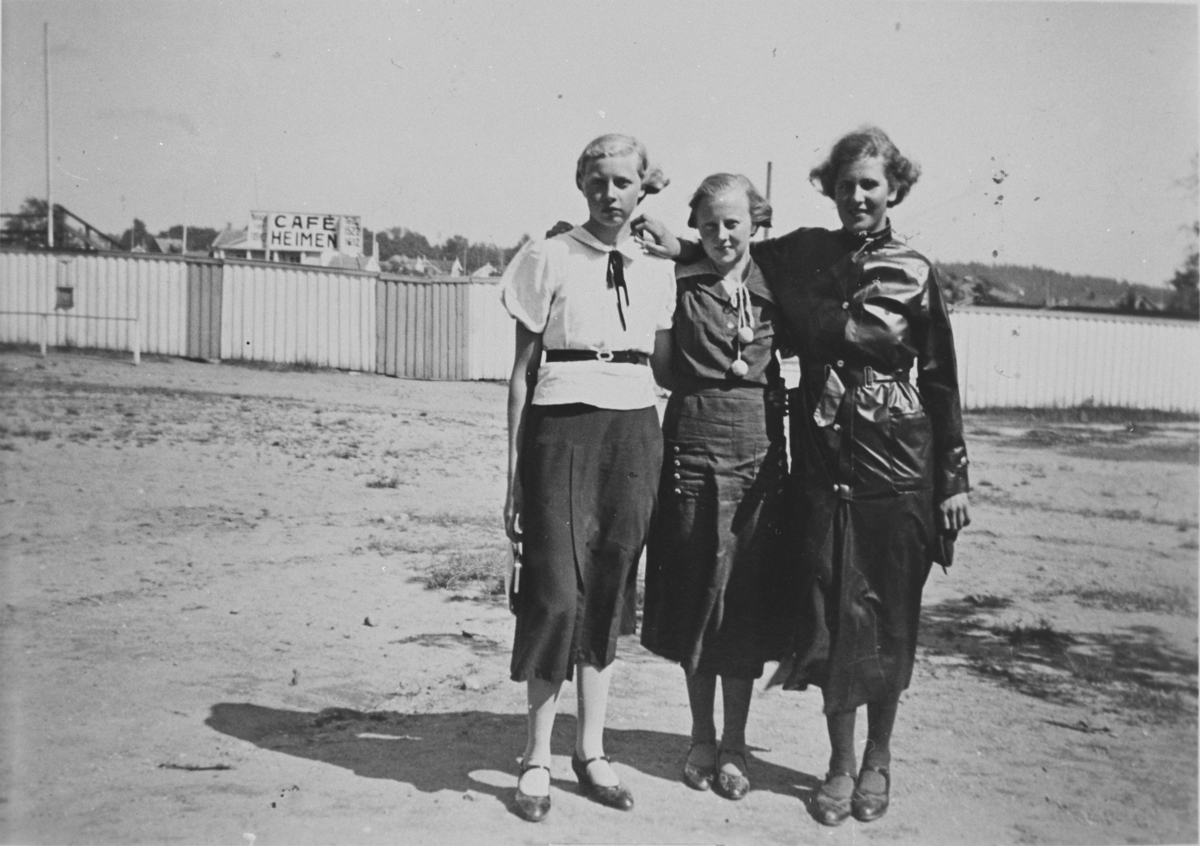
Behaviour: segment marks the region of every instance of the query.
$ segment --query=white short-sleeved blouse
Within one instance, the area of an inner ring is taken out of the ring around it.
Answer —
[[[609,253],[613,250],[579,226],[571,231],[546,240],[529,242],[511,261],[501,281],[502,300],[508,312],[530,330],[542,334],[544,350],[653,351],[656,331],[671,328],[675,302],[674,263],[644,254],[631,237],[615,247],[623,257],[629,304],[623,308],[626,326],[623,330],[617,303],[617,291],[607,287]],[[532,403],[540,405],[583,403],[601,408],[626,410],[649,407],[655,404],[654,379],[649,366],[591,360],[541,363]]]

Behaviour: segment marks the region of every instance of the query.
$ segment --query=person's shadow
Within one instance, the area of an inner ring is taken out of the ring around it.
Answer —
[[[217,703],[205,723],[221,733],[250,742],[262,748],[342,767],[366,778],[388,779],[409,784],[423,792],[471,790],[496,797],[512,811],[513,787],[499,787],[471,775],[483,769],[513,774],[515,787],[516,760],[514,752],[520,748],[525,734],[525,716],[477,711],[413,714],[330,708],[314,713],[270,708],[249,703]],[[605,733],[607,752],[615,760],[649,776],[681,784],[680,768],[689,743],[686,735],[644,730],[607,728]],[[754,757],[752,747],[748,762],[754,791],[768,791],[799,799],[808,807],[822,780]],[[555,723],[554,749],[569,750],[575,736],[575,716],[561,713]],[[578,788],[573,781],[556,780],[556,786]]]

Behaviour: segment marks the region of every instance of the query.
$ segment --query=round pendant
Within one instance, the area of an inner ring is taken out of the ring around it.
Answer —
[[[749,368],[745,361],[737,358],[732,364],[730,369],[733,375],[740,378],[745,376],[748,372]]]
[[[751,343],[754,339],[754,331],[752,327],[746,326],[741,326],[738,331],[738,336],[741,342],[747,344]]]

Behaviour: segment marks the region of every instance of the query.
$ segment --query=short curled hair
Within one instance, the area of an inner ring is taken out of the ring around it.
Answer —
[[[717,173],[705,178],[693,194],[689,202],[691,210],[687,225],[692,228],[697,228],[696,212],[700,203],[707,198],[714,198],[734,189],[742,189],[748,198],[751,224],[755,227],[771,227],[772,209],[769,203],[762,197],[748,178],[741,174]]]
[[[603,158],[633,154],[638,157],[638,174],[642,181],[642,190],[645,195],[655,194],[669,185],[670,180],[665,176],[660,168],[651,164],[645,146],[634,137],[621,134],[606,134],[596,138],[585,147],[577,162],[575,180],[577,186],[581,191],[584,172],[590,163]]]
[[[863,158],[882,157],[889,188],[895,190],[896,195],[894,200],[889,201],[888,206],[899,205],[920,177],[921,169],[919,165],[901,154],[886,133],[878,127],[867,125],[845,135],[835,143],[828,158],[810,172],[809,178],[826,197],[834,198],[837,176],[844,166]]]

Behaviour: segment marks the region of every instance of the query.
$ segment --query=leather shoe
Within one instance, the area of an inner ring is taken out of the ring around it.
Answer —
[[[716,791],[730,800],[740,800],[750,791],[750,783],[747,776],[748,768],[744,752],[736,749],[722,749],[718,758],[718,768],[722,757],[728,756],[737,756],[741,760],[740,772],[731,773],[720,767],[717,772]]]
[[[549,795],[537,796],[525,793],[521,790],[519,780],[515,796],[515,804],[519,816],[530,822],[540,822],[546,817],[550,809],[551,804]],[[549,768],[543,765],[529,764],[522,762],[518,779],[531,769],[545,769],[549,777],[550,772]]]
[[[851,815],[851,795],[839,796],[831,791],[832,781],[837,778],[843,778],[850,779],[853,783],[854,775],[847,773],[831,773],[827,774],[824,783],[814,799],[813,808],[813,816],[820,823],[827,826],[838,826]]]
[[[890,802],[890,772],[888,767],[870,767],[863,765],[851,800],[852,814],[859,822],[870,822],[878,819],[886,813]],[[862,790],[862,775],[868,771],[875,772],[884,778],[884,788],[882,792],[868,791]]]
[[[585,794],[589,795],[602,804],[615,809],[627,811],[632,810],[634,803],[632,795],[628,789],[621,784],[614,786],[607,786],[596,784],[587,771],[588,764],[598,760],[609,761],[608,756],[598,756],[585,761],[573,753],[571,762],[572,768]]]
[[[715,775],[716,744],[712,742],[694,742],[689,749],[688,756],[683,768],[683,780],[689,786],[698,791],[706,791],[710,789]],[[692,752],[699,746],[712,746],[714,763],[704,765],[694,764],[691,758]]]

